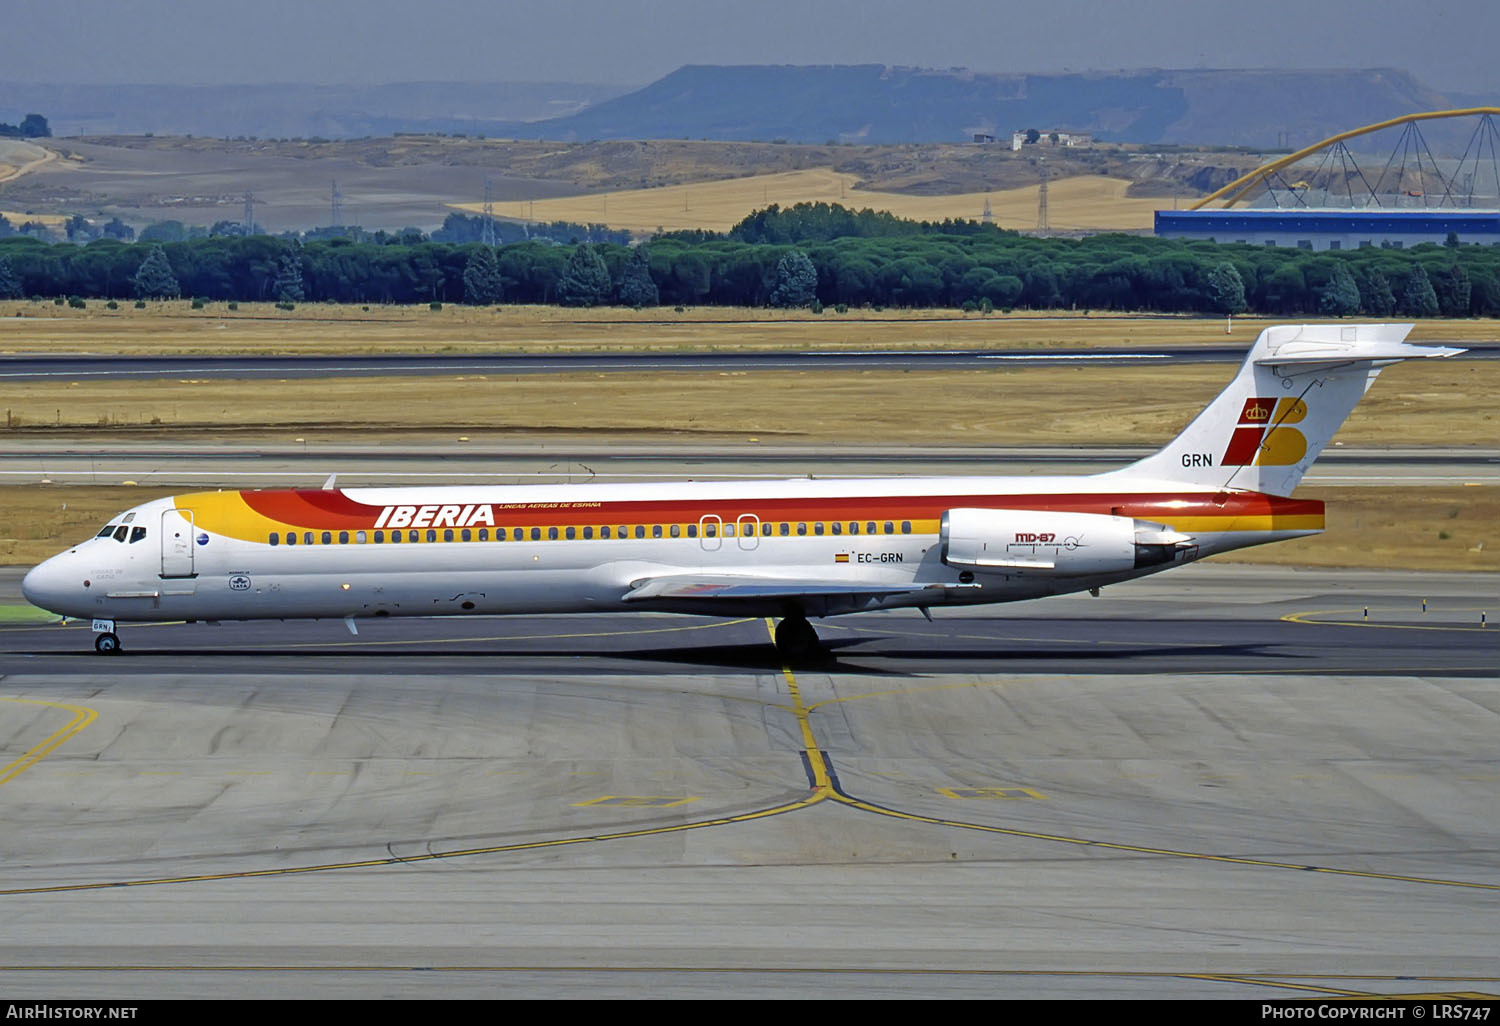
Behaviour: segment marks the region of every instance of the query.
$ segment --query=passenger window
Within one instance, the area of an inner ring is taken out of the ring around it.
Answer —
[[[886,521],[883,526],[884,533],[888,535],[894,533],[894,522]]]
[[[645,529],[644,525],[635,525],[634,537],[638,539],[643,539],[645,536]]]
[[[303,539],[304,544],[309,545],[314,544],[314,533],[309,531],[308,532],[304,532]]]
[[[620,539],[625,539],[628,537],[627,528],[625,525],[619,525],[617,529],[616,537]]]
[[[797,524],[797,536],[805,536],[807,533],[807,525],[804,521]]]
[[[437,532],[433,528],[426,531],[426,541],[432,543],[437,541]],[[447,540],[451,540],[452,533],[450,529],[447,533],[449,537]]]
[[[385,534],[383,530],[378,530],[373,532],[373,540],[375,544],[383,544],[385,539]]]
[[[661,538],[663,535],[662,525],[656,524],[652,526],[652,538]]]
[[[478,540],[484,542],[489,540],[489,532],[487,528],[481,528],[478,532]],[[497,540],[503,540],[503,532],[497,532],[498,536]],[[468,540],[469,531],[465,529],[464,534],[465,540]]]
[[[849,533],[852,535],[856,535],[860,533],[860,526],[858,522],[849,522]]]
[[[390,535],[390,540],[392,544],[398,544],[402,542],[402,532],[399,530],[393,530]]]
[[[572,526],[568,526],[565,531],[566,539],[571,540],[575,539],[576,535],[576,529]]]
[[[868,522],[866,525],[866,534],[876,534],[876,524],[873,522]]]
[[[717,537],[717,525],[712,523],[704,524],[704,532],[706,537]],[[694,528],[690,525],[689,532],[689,537],[694,536]]]
[[[367,536],[365,531],[362,530],[355,533],[355,541],[359,544],[365,544],[367,540]]]
[[[779,525],[779,534],[784,537],[788,536],[790,531],[790,524],[787,522],[781,522]]]
[[[286,544],[290,546],[297,544],[297,536],[295,532],[288,532],[286,538]]]
[[[836,521],[831,523],[832,534],[836,535],[840,535],[842,531],[842,523]]]
[[[906,534],[911,534],[911,521],[903,521],[901,524],[901,533]]]
[[[321,543],[325,545],[332,544],[332,536],[331,532],[325,531],[321,533]]]
[[[541,529],[536,527],[531,529],[531,540],[536,541],[541,540]]]
[[[734,537],[736,533],[736,525],[731,523],[726,523],[724,526],[724,533],[725,537]],[[712,534],[712,527],[710,527],[710,534]]]
[[[348,544],[350,536],[348,531],[341,531],[339,534],[339,544]]]
[[[825,531],[823,522],[814,522],[814,534],[818,536],[824,535]]]
[[[268,541],[270,546],[278,546],[280,541],[279,536],[279,532],[271,532]]]
[[[558,528],[554,526],[555,527],[549,527],[547,536],[549,540],[557,540],[559,536]]]
[[[455,540],[455,535],[453,529],[449,528],[444,530],[443,535],[443,542],[451,542]],[[434,532],[429,532],[429,540],[434,540],[431,536]]]
[[[608,525],[600,527],[600,539],[607,540],[611,538],[611,529]]]
[[[772,535],[772,524],[769,522],[763,522],[761,526],[761,532],[762,536],[768,537]]]
[[[415,543],[420,540],[420,534],[418,530],[413,529],[408,532],[408,542]],[[433,540],[430,537],[429,540]]]
[[[147,533],[147,528],[140,526],[136,526],[131,529],[130,543],[133,544],[145,538]]]
[[[123,543],[126,539],[130,529],[126,526],[122,524],[114,530],[113,537],[115,541]]]
[[[670,527],[670,535],[674,538],[680,537],[681,531],[681,526],[677,524],[672,524]],[[695,530],[695,528],[691,528],[690,530]]]
[[[590,526],[585,526],[582,530],[582,537],[586,540],[592,540],[593,536],[593,528]]]
[[[698,525],[694,524],[690,524],[687,528],[687,536],[690,538],[696,538],[698,534]],[[676,525],[673,525],[674,531],[674,538],[676,535]]]

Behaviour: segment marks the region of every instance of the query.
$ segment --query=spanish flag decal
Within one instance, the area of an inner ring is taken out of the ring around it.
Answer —
[[[849,553],[837,553],[834,557],[835,563],[848,563],[850,559]]]

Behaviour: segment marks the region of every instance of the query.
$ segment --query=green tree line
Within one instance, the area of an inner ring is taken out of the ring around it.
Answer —
[[[1424,245],[1406,249],[1368,248],[1333,252],[1117,235],[1068,240],[1027,237],[973,222],[922,224],[820,204],[805,209],[759,211],[725,236],[702,232],[663,234],[636,247],[617,242],[563,244],[530,238],[492,248],[477,242],[433,242],[417,231],[373,240],[227,235],[167,241],[101,238],[84,245],[48,245],[28,237],[0,238],[0,258],[11,295],[117,299],[175,294],[212,300],[372,303],[434,302],[677,305],[1018,308],[1187,313],[1251,312],[1276,316],[1500,316],[1500,246]],[[141,267],[159,253],[142,282]]]

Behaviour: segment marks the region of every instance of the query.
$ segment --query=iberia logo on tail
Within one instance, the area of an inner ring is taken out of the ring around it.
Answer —
[[[1307,453],[1307,438],[1298,430],[1285,425],[1300,423],[1308,412],[1306,404],[1300,398],[1252,397],[1247,399],[1221,462],[1225,466],[1263,465],[1268,466],[1290,466],[1301,460]]]

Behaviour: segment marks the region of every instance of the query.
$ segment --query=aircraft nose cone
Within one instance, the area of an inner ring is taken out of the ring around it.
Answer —
[[[22,594],[26,601],[34,605],[40,606],[44,591],[44,579],[43,564],[33,568],[24,575],[21,584]]]
[[[58,560],[54,558],[46,561],[31,570],[22,578],[21,589],[23,596],[30,604],[46,610],[64,615],[64,611],[60,606],[66,604],[67,589],[63,577],[66,569],[58,565]]]

